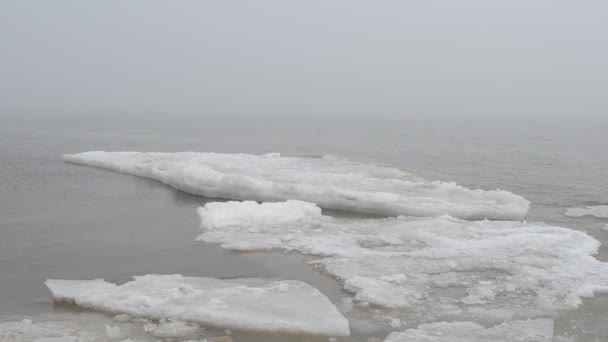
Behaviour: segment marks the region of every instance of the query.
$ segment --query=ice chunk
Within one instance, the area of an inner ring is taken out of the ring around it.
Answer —
[[[415,329],[409,329],[403,332],[398,332],[392,333],[383,341],[386,342],[458,342],[513,342],[517,341],[528,342],[551,342],[553,337],[553,319],[536,319],[534,320],[507,322],[488,328],[486,328],[474,322],[442,322],[420,325]]]
[[[566,211],[566,215],[572,217],[579,217],[583,216],[588,215],[594,216],[600,218],[608,218],[608,205],[598,205],[594,206],[588,206],[580,208],[568,208]]]
[[[254,233],[257,226],[270,226],[279,227],[285,224],[307,224],[316,219],[323,219],[321,209],[316,205],[311,203],[294,200],[289,200],[285,202],[273,203],[263,203],[262,205],[252,201],[223,203],[219,202],[211,202],[199,210],[202,223],[205,227],[220,229],[227,226],[250,226]]]
[[[134,318],[124,322],[118,322],[110,319],[104,315],[95,313],[69,312],[37,315],[31,320],[0,322],[0,342],[102,342],[106,341],[139,342],[159,342],[164,341],[168,342],[189,339],[203,339],[204,333],[196,324],[177,321],[161,320],[155,324],[146,319]]]
[[[430,182],[412,176],[398,169],[355,162],[337,158],[316,158],[282,157],[277,154],[262,155],[203,153],[186,152],[178,153],[107,152],[97,151],[62,156],[69,162],[105,168],[138,176],[155,179],[185,192],[208,197],[239,200],[278,201],[293,199],[315,203],[324,208],[385,215],[436,216],[446,214],[465,219],[480,219],[521,220],[529,210],[529,202],[520,196],[501,190],[489,191],[468,189],[454,183]]]
[[[325,257],[314,262],[343,282],[346,289],[354,293],[356,301],[391,308],[413,307],[418,312],[441,314],[447,311],[457,312],[477,307],[492,310],[510,308],[519,315],[530,315],[579,306],[581,297],[587,297],[601,291],[608,291],[608,264],[592,258],[601,243],[581,231],[530,223],[506,221],[466,221],[446,216],[435,218],[411,218],[405,217],[359,220],[324,216],[311,208],[313,204],[296,201],[279,203],[229,202],[207,204],[198,210],[202,233],[197,240],[220,244],[225,248],[244,251],[259,250],[287,250]],[[461,307],[446,307],[442,302],[453,302]],[[234,219],[225,215],[230,212],[234,213]],[[308,212],[308,219],[301,215]]]
[[[118,338],[122,336],[122,334],[121,330],[119,326],[105,325],[105,327],[106,333],[108,337],[113,339]]]
[[[35,323],[29,320],[18,321],[0,322],[0,341],[5,342],[21,342],[25,341],[44,342],[88,342],[97,340],[99,336],[96,336],[73,322],[52,321],[48,322]]]
[[[153,336],[164,338],[185,338],[194,336],[199,330],[198,324],[179,321],[171,321],[163,320],[158,324],[146,324],[144,327],[145,330]]]
[[[277,281],[253,278],[224,280],[208,278],[184,277],[180,275],[145,275],[123,285],[116,285],[99,279],[93,280],[47,280],[46,284],[51,291],[55,300],[72,302],[79,306],[120,314],[158,319],[168,318],[217,327],[227,327],[246,330],[258,331],[339,336],[349,336],[349,322],[340,314],[335,306],[318,290],[302,282],[293,280]],[[180,327],[173,325],[164,330]]]

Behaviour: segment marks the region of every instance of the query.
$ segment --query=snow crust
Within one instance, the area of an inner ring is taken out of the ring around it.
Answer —
[[[595,206],[587,206],[580,208],[568,208],[566,211],[566,215],[572,217],[579,217],[583,216],[588,215],[594,216],[600,218],[608,218],[608,205],[599,205]]]
[[[334,209],[384,215],[437,216],[445,214],[465,219],[477,219],[518,220],[524,218],[529,208],[529,202],[520,196],[501,190],[488,191],[467,189],[454,183],[422,180],[398,169],[355,162],[334,157],[313,158],[283,157],[276,153],[264,155],[205,153],[184,152],[174,153],[109,152],[95,151],[62,156],[68,162],[104,168],[157,180],[188,193],[214,198],[263,201],[282,201],[288,199],[296,199],[318,204],[322,208]]]
[[[508,322],[488,328],[486,328],[474,322],[440,322],[420,325],[415,329],[409,329],[403,332],[399,332],[391,333],[383,342],[486,342],[490,341],[495,342],[551,342],[553,337],[553,319],[538,319],[533,320]]]
[[[355,293],[355,300],[362,305],[368,303],[387,308],[411,308],[430,316],[448,312],[461,316],[468,313],[487,316],[492,315],[502,319],[518,315],[527,317],[579,306],[582,297],[589,297],[600,291],[608,291],[608,264],[592,258],[601,243],[581,231],[524,222],[498,221],[466,221],[446,216],[435,218],[411,218],[405,217],[361,220],[323,216],[314,204],[297,201],[279,203],[232,202],[209,203],[198,210],[202,233],[197,239],[237,251],[272,250],[292,251],[323,257],[314,262],[342,281],[346,289]]]
[[[348,336],[350,332],[348,322],[321,292],[303,282],[290,280],[280,281],[255,278],[221,280],[212,278],[184,277],[180,275],[145,275],[136,277],[132,281],[122,285],[116,285],[100,279],[90,280],[47,280],[46,284],[51,291],[55,300],[70,302],[82,307],[115,313],[157,319],[168,318],[202,324],[207,326],[255,331],[338,336]],[[168,330],[185,328],[175,324],[171,326],[159,327],[150,327],[150,331],[162,334]]]

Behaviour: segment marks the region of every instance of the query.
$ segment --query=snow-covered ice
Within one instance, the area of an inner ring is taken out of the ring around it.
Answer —
[[[459,315],[471,314],[493,315],[505,318],[513,316],[531,317],[561,309],[578,307],[582,297],[589,297],[599,291],[608,291],[608,263],[600,262],[591,256],[597,252],[600,242],[580,231],[531,223],[506,221],[466,221],[446,216],[434,218],[412,218],[404,217],[362,220],[324,216],[315,204],[298,201],[259,204],[248,201],[240,202],[209,203],[198,210],[202,233],[197,240],[219,244],[226,248],[239,251],[270,250],[293,251],[323,257],[314,262],[342,281],[346,289],[354,293],[358,303],[368,303],[387,308],[413,308],[417,311],[433,315],[449,312]]]
[[[608,205],[598,205],[594,206],[587,206],[580,208],[568,208],[566,211],[566,215],[572,217],[579,217],[583,216],[588,215],[594,216],[600,218],[608,218]]]
[[[403,332],[399,332],[391,333],[383,342],[486,342],[490,341],[495,342],[551,342],[553,337],[553,319],[537,319],[523,321],[506,322],[500,325],[486,328],[474,322],[440,322],[420,325],[415,329],[409,329]]]
[[[171,153],[113,152],[95,151],[62,156],[68,162],[104,168],[157,180],[183,191],[208,197],[239,200],[278,201],[293,199],[315,203],[324,208],[384,215],[437,216],[445,214],[465,219],[477,219],[518,220],[524,218],[529,208],[529,202],[523,198],[510,192],[499,190],[488,191],[467,189],[454,183],[436,181],[430,182],[413,176],[396,168],[382,167],[328,156],[320,158],[283,157],[278,154],[257,155],[241,154],[197,153],[193,152]]]
[[[224,280],[211,278],[185,277],[178,275],[145,275],[136,277],[132,281],[122,285],[116,285],[100,279],[92,280],[47,280],[46,284],[50,289],[55,300],[70,302],[82,307],[101,310],[114,313],[157,319],[170,318],[214,327],[239,329],[252,331],[341,336],[349,336],[349,324],[332,303],[319,291],[303,282],[290,280],[280,281],[255,278],[233,279]],[[180,326],[166,326],[164,331]]]

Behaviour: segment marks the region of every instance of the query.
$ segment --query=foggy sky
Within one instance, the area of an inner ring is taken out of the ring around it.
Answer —
[[[286,115],[391,116],[426,115],[433,116],[467,114],[494,116],[608,116],[608,1],[511,0],[507,1],[478,0],[362,1],[345,0],[209,1],[61,1],[0,0],[0,115],[138,115],[244,115],[267,114]]]

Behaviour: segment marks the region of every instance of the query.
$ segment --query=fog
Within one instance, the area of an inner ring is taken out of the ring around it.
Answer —
[[[471,116],[499,117],[603,117],[608,113],[608,1],[513,0],[509,1],[470,0],[450,1],[150,1],[41,1],[1,0],[0,5],[0,116],[18,118],[80,117],[186,118],[200,116],[231,117],[257,115],[301,118],[316,117],[365,118]]]

